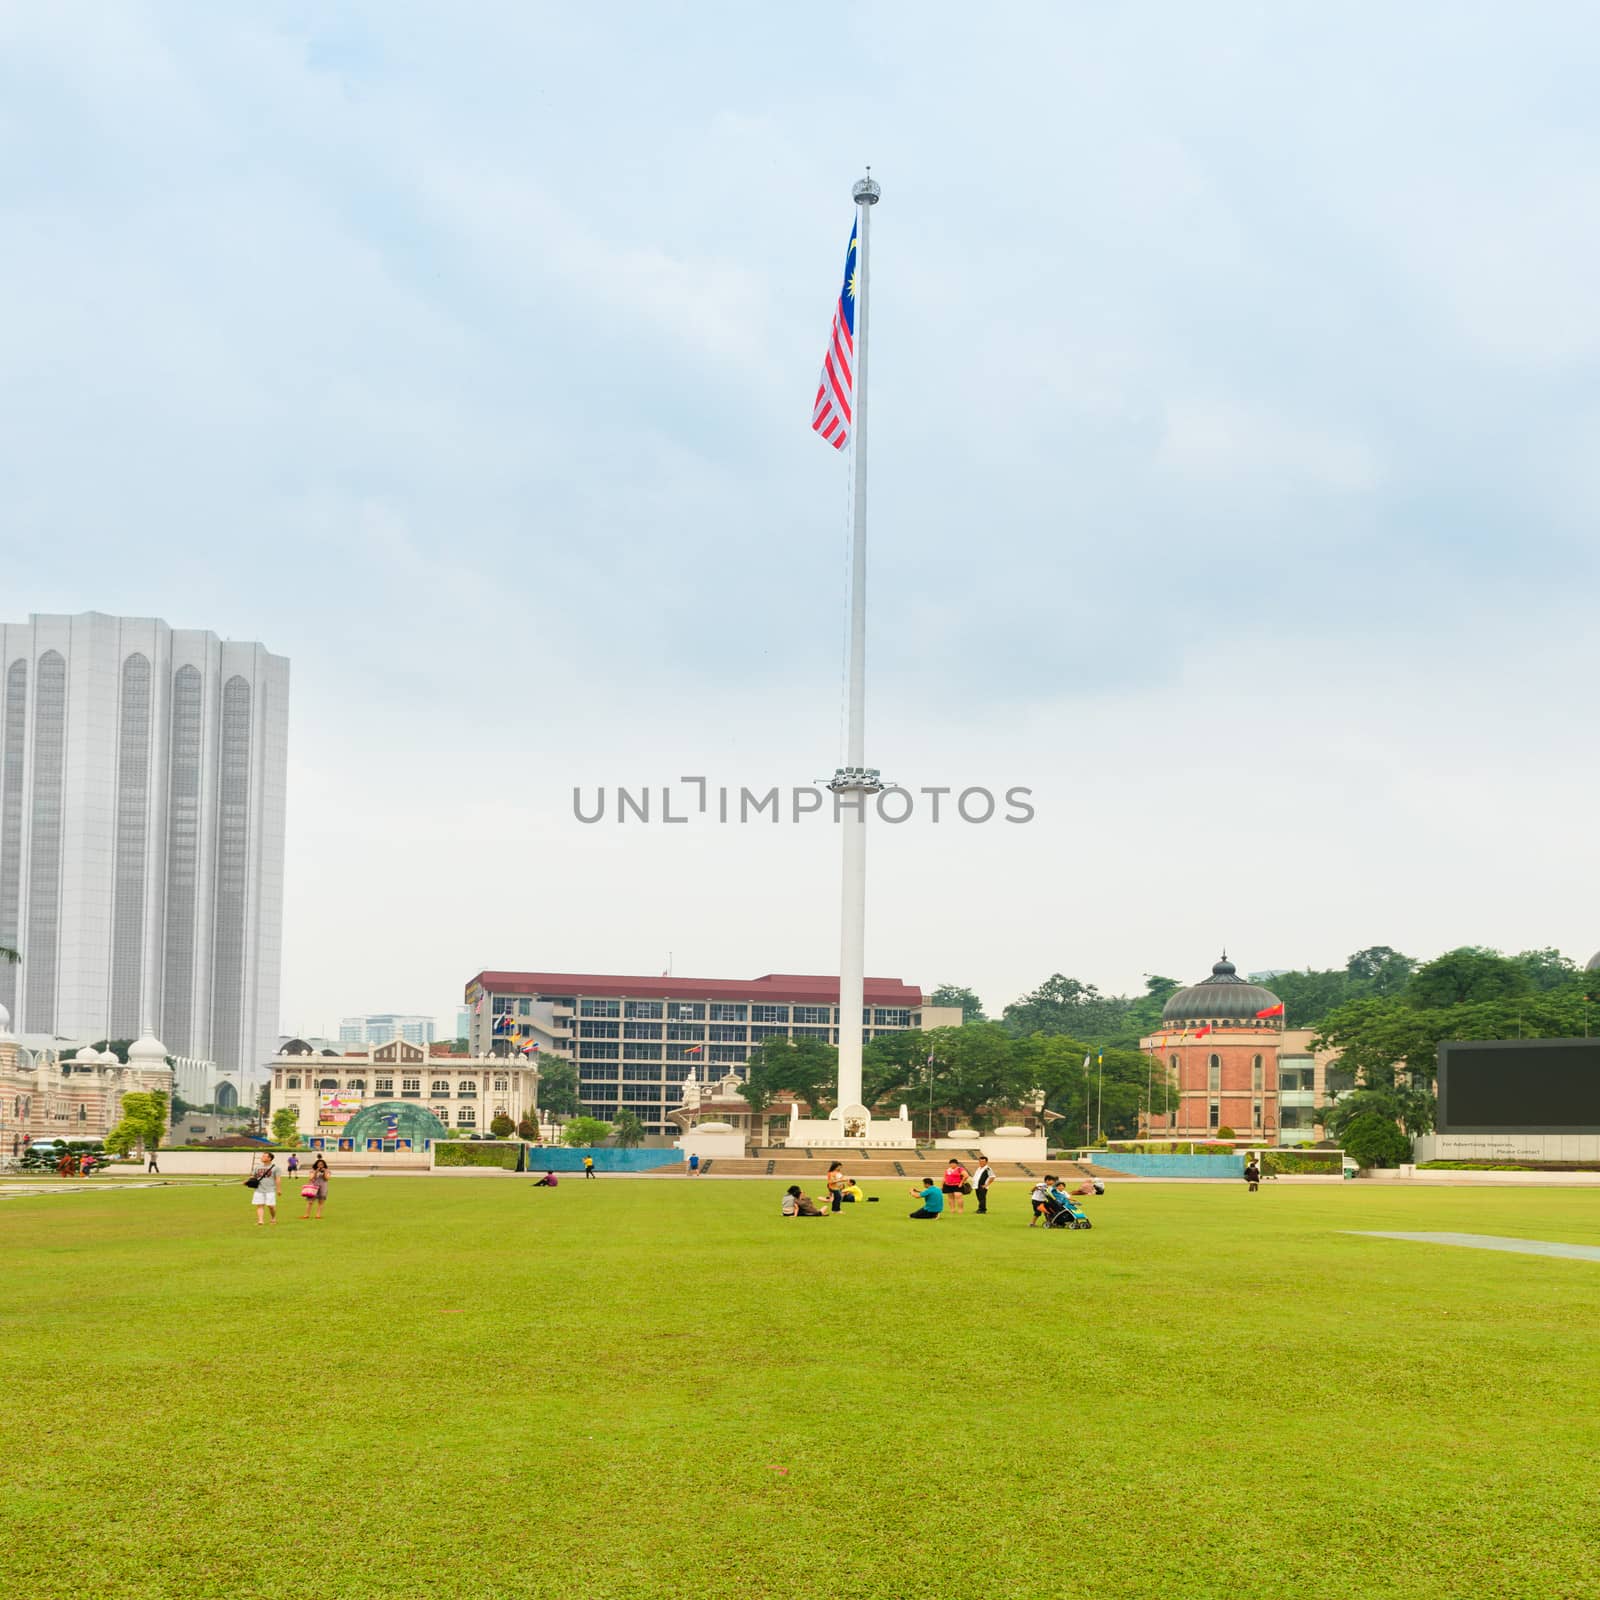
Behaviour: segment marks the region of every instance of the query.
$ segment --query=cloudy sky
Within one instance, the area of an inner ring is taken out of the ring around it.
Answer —
[[[884,185],[873,233],[870,761],[902,784],[1033,788],[1031,825],[914,822],[872,836],[868,971],[973,985],[996,1008],[1058,969],[1120,991],[1154,970],[1193,981],[1225,944],[1245,968],[1332,963],[1375,941],[1427,955],[1456,942],[1594,948],[1592,619],[1600,490],[1600,32],[1583,4],[852,4],[261,3],[0,3],[1,605],[6,616],[100,608],[262,641],[294,662],[284,1026],[307,1032],[369,1008],[452,1013],[466,978],[487,965],[731,976],[837,966],[837,839],[830,825],[579,825],[573,786],[808,783],[838,762],[848,466],[809,433],[810,405],[862,164]]]

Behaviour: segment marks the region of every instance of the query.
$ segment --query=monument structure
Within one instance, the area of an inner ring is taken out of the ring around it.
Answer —
[[[813,429],[842,453],[848,447],[853,471],[853,511],[846,762],[830,780],[842,834],[841,939],[837,1101],[828,1119],[791,1119],[789,1142],[824,1147],[915,1147],[914,1130],[903,1105],[896,1119],[874,1119],[862,1096],[862,1055],[864,1024],[865,873],[867,807],[883,787],[880,771],[865,764],[866,539],[870,227],[873,208],[882,190],[869,174],[852,187],[858,214],[847,252],[844,280],[814,406]]]

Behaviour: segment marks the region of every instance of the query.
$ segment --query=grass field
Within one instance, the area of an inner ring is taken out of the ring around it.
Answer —
[[[1341,1229],[1451,1229],[1600,1244],[1600,1193],[1570,1190],[1495,1192],[1366,1186],[1123,1186],[1092,1202],[1092,1233],[1029,1231],[1021,1185],[1006,1185],[990,1214],[911,1224],[900,1185],[881,1185],[884,1202],[823,1221],[780,1222],[777,1183],[600,1180],[543,1193],[511,1179],[381,1179],[336,1181],[326,1220],[255,1230],[241,1186],[0,1199],[4,1454],[0,1459],[0,1594],[11,1600],[98,1597],[839,1597],[843,1600],[1117,1597],[1600,1596],[1600,1265],[1351,1237]]]

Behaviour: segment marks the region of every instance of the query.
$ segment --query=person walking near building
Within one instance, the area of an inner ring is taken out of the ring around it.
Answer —
[[[688,1175],[692,1177],[698,1175],[700,1163],[699,1155],[696,1153],[690,1156],[688,1162]]]
[[[593,1179],[596,1175],[593,1157],[587,1154],[583,1158],[583,1170],[585,1179]]]
[[[1261,1178],[1261,1169],[1256,1156],[1253,1154],[1248,1158],[1243,1175],[1247,1185],[1248,1192],[1257,1192]]]
[[[825,1180],[829,1195],[831,1212],[836,1214],[840,1211],[844,1192],[848,1183],[843,1171],[841,1162],[835,1159],[830,1164]]]
[[[277,1171],[272,1153],[267,1150],[262,1150],[250,1176],[245,1182],[254,1190],[252,1199],[256,1225],[263,1225],[269,1220],[275,1226],[277,1199],[276,1191]]]
[[[292,1179],[297,1175],[299,1167],[298,1154],[294,1152],[290,1152],[286,1166],[287,1175]]]
[[[992,1166],[987,1157],[984,1157],[979,1167],[972,1176],[972,1183],[977,1202],[977,1214],[987,1214],[987,1192],[994,1179]]]
[[[151,1145],[147,1152],[147,1174],[154,1174],[159,1175],[159,1168],[157,1160],[157,1151],[155,1146]]]
[[[943,1176],[943,1193],[945,1198],[953,1203],[955,1211],[960,1214],[964,1208],[964,1196],[971,1186],[966,1170],[959,1160],[952,1157]]]
[[[328,1191],[329,1169],[324,1157],[319,1153],[311,1168],[308,1181],[302,1192],[307,1204],[306,1211],[300,1220],[312,1220],[314,1206],[316,1219],[321,1219]]]

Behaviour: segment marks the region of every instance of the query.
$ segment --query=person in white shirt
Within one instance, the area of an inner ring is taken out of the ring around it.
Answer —
[[[991,1165],[985,1156],[972,1176],[971,1180],[977,1200],[977,1214],[987,1214],[987,1190],[996,1179]]]
[[[1046,1208],[1050,1195],[1050,1180],[1046,1178],[1036,1182],[1031,1192],[1030,1199],[1033,1210],[1033,1216],[1029,1227],[1039,1226],[1046,1216]]]

